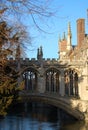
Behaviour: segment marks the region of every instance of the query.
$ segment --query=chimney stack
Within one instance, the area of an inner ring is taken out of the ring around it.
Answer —
[[[83,39],[84,41],[85,33],[85,19],[78,19],[77,22],[77,42],[78,48],[80,48],[82,44]]]

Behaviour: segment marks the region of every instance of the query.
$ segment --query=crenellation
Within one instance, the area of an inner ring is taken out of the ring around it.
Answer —
[[[44,61],[45,61],[45,58],[41,59]]]
[[[29,58],[25,58],[25,61],[29,61]]]
[[[31,58],[31,61],[36,61],[36,58]]]
[[[56,61],[56,59],[54,58],[52,58],[52,61]]]
[[[48,58],[45,60],[49,61],[52,59]]]

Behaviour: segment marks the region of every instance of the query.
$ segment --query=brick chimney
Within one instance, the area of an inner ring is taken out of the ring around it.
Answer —
[[[77,42],[78,48],[80,48],[83,40],[84,40],[85,34],[85,19],[78,19],[77,22]]]

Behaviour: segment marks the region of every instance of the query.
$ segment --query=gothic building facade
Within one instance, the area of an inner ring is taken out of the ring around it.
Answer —
[[[36,93],[40,95],[43,94],[56,96],[60,98],[63,98],[66,104],[66,100],[70,103],[67,105],[73,107],[72,108],[71,110],[79,110],[85,115],[85,119],[88,120],[88,36],[85,32],[85,19],[82,18],[77,20],[77,45],[73,46],[72,43],[72,35],[70,23],[68,24],[68,28],[67,37],[65,36],[65,32],[62,39],[59,38],[59,44],[58,42],[59,50],[59,58],[57,59],[44,59],[43,56],[43,52],[42,47],[38,48],[37,53],[37,58],[28,59],[30,58],[23,59],[18,56],[21,54],[17,53],[18,54],[15,60],[14,59],[10,59],[9,62],[9,64],[13,66],[18,73],[19,71],[18,83],[24,80],[24,89],[26,93],[29,92],[33,92],[33,94],[37,94]],[[20,47],[19,45],[17,51],[19,52]],[[68,107],[64,109],[70,110]],[[61,102],[62,103],[63,103],[62,99]]]
[[[85,32],[85,19],[82,18],[77,20],[77,45],[73,46],[72,43],[72,35],[70,23],[68,25],[68,30],[67,37],[66,37],[64,32],[64,36],[61,40],[59,37],[59,63],[60,61],[63,65],[63,63],[67,63],[68,65],[68,69],[69,70],[65,71],[65,77],[66,81],[65,86],[67,86],[67,82],[71,83],[70,84],[70,89],[69,91],[67,89],[69,88],[66,88],[66,93],[69,93],[70,90],[71,95],[72,94],[73,94],[75,90],[76,95],[77,94],[79,90],[79,95],[81,95],[82,99],[88,99],[88,36]],[[73,81],[75,85],[74,90],[73,89]],[[72,70],[76,70],[75,72]],[[78,89],[77,87],[78,85]]]
[[[41,93],[48,92],[53,92],[59,94],[57,95],[66,96],[64,95],[69,96],[78,97],[83,100],[87,101],[88,99],[88,36],[85,32],[85,19],[82,18],[77,20],[77,45],[73,46],[72,43],[72,35],[70,23],[68,23],[68,28],[67,37],[65,36],[65,32],[63,38],[59,38],[59,44],[58,42],[59,50],[59,58],[57,59],[44,59],[43,56],[43,52],[42,47],[38,48],[37,53],[37,59],[34,58],[30,59],[27,58],[25,59],[20,58],[19,62],[14,61],[14,67],[17,67],[18,65],[18,71],[21,71],[21,79],[24,80],[25,80],[25,89],[28,90],[36,91]],[[11,65],[12,63],[10,59]],[[18,56],[17,59],[19,58]]]

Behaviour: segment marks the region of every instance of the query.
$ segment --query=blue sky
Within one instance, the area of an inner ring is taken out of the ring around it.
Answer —
[[[47,32],[48,33],[41,32],[36,29],[37,28],[31,25],[28,28],[28,29],[32,38],[32,44],[29,48],[29,51],[27,51],[28,58],[36,58],[37,54],[37,48],[41,46],[43,47],[43,57],[46,58],[58,58],[58,44],[59,34],[61,38],[62,36],[63,38],[63,33],[64,31],[67,36],[67,32],[68,22],[72,23],[71,24],[72,38],[72,44],[74,45],[78,44],[77,43],[76,37],[77,39],[76,30],[77,32],[76,24],[76,20],[80,18],[84,18],[85,20],[86,33],[88,33],[87,15],[88,1],[88,0],[52,0],[49,6],[50,6],[55,12],[53,17],[40,19],[41,20],[37,21],[40,26],[43,30]],[[26,22],[30,22],[30,20],[28,18]]]

